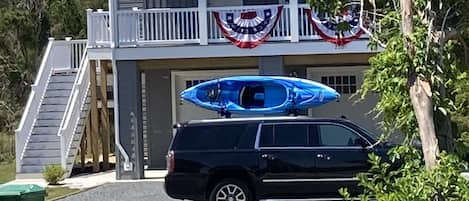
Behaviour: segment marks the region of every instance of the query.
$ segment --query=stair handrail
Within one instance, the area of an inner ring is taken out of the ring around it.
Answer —
[[[90,67],[88,63],[88,58],[87,49],[86,47],[81,59],[79,68],[77,73],[76,78],[71,91],[71,95],[67,103],[65,111],[57,135],[60,136],[61,152],[61,164],[63,168],[66,168],[67,159],[75,131],[78,125],[78,121],[80,120],[80,116],[88,95],[88,91],[90,87]]]
[[[55,38],[50,38],[44,54],[38,71],[34,82],[31,86],[31,91],[20,121],[18,128],[15,130],[16,154],[16,168],[17,172],[21,172],[21,162],[23,158],[25,149],[26,148],[25,144],[29,139],[31,135],[33,127],[36,121],[43,98],[46,91],[47,83],[48,82],[53,69],[52,63],[52,59],[50,57],[53,48],[55,44]]]

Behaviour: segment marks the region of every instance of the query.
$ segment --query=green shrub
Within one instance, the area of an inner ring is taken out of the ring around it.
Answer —
[[[367,174],[363,173],[358,176],[360,181],[359,184],[363,188],[363,192],[359,197],[361,201],[367,201],[371,200],[382,201],[456,201],[469,200],[469,181],[465,179],[461,176],[461,171],[468,167],[455,156],[447,154],[444,152],[440,154],[439,163],[437,167],[432,170],[426,170],[423,161],[421,152],[413,147],[407,146],[400,146],[391,150],[389,154],[391,161],[385,162],[375,155],[370,155],[371,168]],[[340,192],[345,200],[351,200],[347,189],[341,189]]]
[[[57,185],[59,181],[61,181],[64,179],[65,171],[60,165],[50,165],[46,166],[43,174],[44,178],[49,184],[53,185]]]

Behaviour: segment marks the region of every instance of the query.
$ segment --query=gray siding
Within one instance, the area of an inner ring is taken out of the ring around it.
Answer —
[[[233,0],[229,1],[223,0],[207,0],[207,3],[209,7],[213,7],[230,6],[239,6],[243,5],[243,0]]]
[[[121,0],[119,1],[138,2],[142,2],[142,5],[144,5],[146,1],[147,8],[164,8],[168,7],[173,8],[194,7],[198,7],[198,0]],[[207,0],[208,7],[212,7],[233,6],[252,5],[256,5],[275,4],[288,2],[285,0],[232,0],[228,1],[224,0]],[[304,3],[306,0],[299,0],[300,3]]]
[[[119,9],[132,9],[133,7],[144,8],[145,2],[145,0],[119,0]]]
[[[150,164],[149,168],[154,169],[164,169],[166,165],[165,155],[167,154],[168,148],[171,141],[173,132],[172,127],[171,92],[171,81],[170,79],[171,75],[170,70],[149,70],[145,72],[147,91],[146,89],[147,107],[148,131],[148,136],[149,160]]]

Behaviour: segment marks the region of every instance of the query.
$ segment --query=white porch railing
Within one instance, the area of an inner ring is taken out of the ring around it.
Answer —
[[[87,28],[88,44],[91,46],[109,46],[111,38],[110,37],[110,29],[109,12],[107,11],[98,10],[97,12],[92,12],[92,10],[88,8],[87,13],[87,22],[88,30]]]
[[[83,54],[77,51],[85,45],[86,45],[86,40],[70,41],[56,41],[52,38],[50,38],[34,83],[31,87],[31,92],[24,110],[19,126],[15,131],[16,135],[16,161],[17,171],[19,172],[21,168],[21,164],[26,146],[39,113],[40,106],[44,97],[47,88],[50,75],[52,74],[54,70],[61,70],[74,68],[74,61],[78,58],[73,58]]]
[[[264,7],[262,6],[245,6],[241,7],[212,7],[207,9],[208,11],[207,15],[208,17],[208,42],[214,43],[219,42],[225,42],[229,41],[224,38],[223,34],[218,26],[215,18],[212,13],[215,11],[246,11],[254,9],[257,7]],[[290,18],[290,9],[288,5],[284,5],[284,7],[281,15],[277,25],[273,31],[269,40],[271,41],[275,41],[290,40],[291,38],[290,23],[291,25]]]
[[[117,11],[118,30],[117,35],[119,46],[126,47],[152,45],[202,44],[213,43],[228,42],[224,37],[217,24],[213,15],[213,11],[225,11],[229,10],[236,11],[250,10],[260,6],[217,7],[211,7],[207,8],[200,5],[196,8],[173,8],[151,9],[144,10],[136,8],[132,10],[121,10]],[[284,41],[297,42],[300,40],[316,40],[320,38],[312,27],[303,8],[309,8],[309,4],[296,4],[294,0],[289,3],[285,5],[277,25],[270,36],[269,41]],[[88,37],[89,45],[93,47],[110,46],[110,29],[109,12],[105,12],[101,10],[94,12],[88,9]]]

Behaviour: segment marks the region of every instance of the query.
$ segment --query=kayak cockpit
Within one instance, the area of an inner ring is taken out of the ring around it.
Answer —
[[[287,91],[285,87],[279,84],[275,83],[263,83],[261,84],[247,84],[242,86],[239,93],[239,105],[245,108],[250,109],[259,108],[274,107],[278,106],[282,104],[286,101],[287,95]]]

